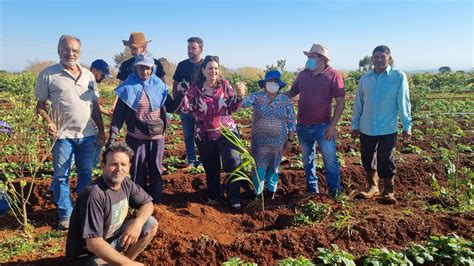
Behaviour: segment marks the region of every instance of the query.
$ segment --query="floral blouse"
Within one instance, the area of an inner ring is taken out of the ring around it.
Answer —
[[[233,131],[237,131],[237,125],[230,114],[237,111],[241,108],[242,98],[237,96],[227,80],[221,79],[219,87],[214,89],[214,94],[211,96],[203,93],[203,89],[196,86],[191,87],[186,93],[184,99],[182,109],[183,112],[193,114],[195,118],[195,138],[201,140],[207,139],[210,140],[217,140],[221,135],[220,129],[221,125]]]

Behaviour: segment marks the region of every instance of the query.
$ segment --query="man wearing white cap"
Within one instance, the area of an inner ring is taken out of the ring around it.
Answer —
[[[329,194],[333,197],[340,195],[341,191],[340,172],[338,159],[336,155],[336,125],[343,111],[345,103],[345,94],[343,80],[341,74],[327,64],[330,59],[328,49],[320,44],[313,44],[310,50],[303,52],[308,58],[305,69],[299,73],[290,90],[286,93],[290,98],[300,95],[298,102],[297,135],[302,149],[304,166],[308,193],[318,193],[318,181],[315,170],[316,150],[316,142],[321,152],[324,162],[326,179],[328,186]],[[333,99],[336,103],[333,114],[331,111]]]
[[[167,124],[166,111],[174,112],[180,104],[182,97],[178,97],[174,100],[168,96],[168,89],[166,84],[153,73],[154,61],[151,54],[141,54],[136,56],[134,64],[134,71],[129,75],[127,79],[116,88],[115,92],[118,97],[117,105],[114,111],[110,128],[110,136],[109,143],[111,143],[116,139],[118,134],[124,123],[127,125],[127,130],[126,143],[131,147],[135,154],[132,159],[131,174],[133,181],[146,190],[146,192],[152,196],[154,204],[160,204],[163,187],[162,173],[163,169],[162,162],[164,150],[165,138],[164,139]]]

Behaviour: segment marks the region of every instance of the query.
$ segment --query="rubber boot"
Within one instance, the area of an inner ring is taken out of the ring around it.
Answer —
[[[394,178],[393,176],[389,178],[383,178],[383,181],[384,187],[382,195],[381,200],[380,200],[382,204],[395,204],[397,201],[395,197],[394,196]]]
[[[367,172],[366,175],[368,186],[368,191],[366,192],[360,192],[357,196],[358,198],[369,199],[375,196],[381,195],[378,186],[379,182],[379,178],[376,171],[372,170]]]

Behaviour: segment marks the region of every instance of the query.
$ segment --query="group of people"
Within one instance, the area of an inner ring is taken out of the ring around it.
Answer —
[[[329,194],[335,198],[342,194],[340,170],[336,150],[337,124],[345,107],[345,91],[342,75],[330,66],[329,50],[321,44],[313,44],[310,50],[302,52],[307,56],[306,68],[299,73],[288,92],[281,91],[287,84],[281,80],[281,73],[275,70],[267,71],[264,78],[258,82],[262,90],[246,96],[246,86],[241,82],[232,85],[220,75],[220,61],[218,56],[202,56],[203,40],[198,37],[188,38],[188,59],[179,63],[176,70],[171,95],[164,81],[164,68],[147,50],[148,42],[142,32],[132,32],[124,44],[130,48],[133,57],[122,63],[117,78],[122,81],[115,90],[116,97],[110,110],[100,107],[97,83],[111,75],[104,60],[96,60],[88,71],[78,63],[81,52],[81,41],[73,36],[61,36],[58,45],[59,63],[47,68],[39,74],[36,85],[37,111],[47,124],[49,132],[56,140],[53,147],[53,163],[54,173],[51,187],[59,213],[59,229],[68,229],[67,254],[82,263],[98,264],[102,261],[112,264],[131,263],[152,239],[157,229],[157,222],[152,216],[154,204],[161,204],[163,185],[163,156],[168,119],[167,112],[179,112],[184,136],[188,169],[202,165],[207,178],[207,204],[214,204],[222,198],[220,170],[230,173],[241,164],[240,150],[222,134],[223,126],[239,137],[239,129],[232,115],[241,108],[252,108],[251,153],[258,165],[252,175],[255,198],[266,189],[265,195],[272,200],[277,190],[279,167],[283,155],[292,149],[296,135],[301,146],[307,193],[318,193],[318,178],[315,171],[316,149],[318,145],[322,155]],[[411,136],[410,101],[406,74],[391,67],[393,62],[390,49],[384,45],[374,48],[372,55],[374,69],[361,77],[354,104],[352,122],[352,135],[360,138],[362,162],[367,175],[368,191],[359,193],[360,198],[372,198],[379,195],[379,176],[383,179],[382,203],[395,204],[394,190],[395,165],[393,156],[396,145],[399,115],[403,125],[403,138]],[[226,182],[227,198],[231,210],[240,211],[240,182]],[[78,182],[77,187],[78,197],[74,207],[70,198],[69,175],[73,155],[75,159]],[[92,181],[91,172],[97,152],[106,143],[102,157],[103,175]],[[112,117],[107,144],[101,113]],[[115,141],[124,123],[128,126],[125,141]],[[299,95],[296,119],[291,98]],[[138,210],[134,217],[129,217],[128,206]],[[49,99],[51,108],[46,105]]]

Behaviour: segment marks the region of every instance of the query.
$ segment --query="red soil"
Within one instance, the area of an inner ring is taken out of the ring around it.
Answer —
[[[334,210],[341,210],[341,204],[335,202],[326,195],[327,189],[323,170],[318,169],[319,183],[321,194],[310,196],[305,193],[304,171],[300,169],[292,169],[290,165],[298,161],[293,157],[302,150],[296,145],[288,161],[282,164],[279,184],[275,201],[267,202],[264,217],[260,208],[246,208],[239,214],[231,213],[224,201],[214,205],[205,205],[202,200],[205,195],[206,183],[204,174],[191,175],[180,169],[173,173],[164,175],[164,189],[163,204],[155,207],[155,216],[159,222],[159,231],[149,247],[137,259],[150,265],[163,264],[218,264],[235,256],[262,264],[273,264],[280,259],[302,255],[316,262],[318,246],[328,247],[333,243],[357,256],[362,256],[370,247],[386,247],[390,249],[399,250],[413,242],[421,242],[428,239],[429,235],[443,235],[454,233],[469,239],[474,238],[474,213],[469,213],[455,216],[444,213],[433,213],[426,210],[427,201],[434,197],[430,186],[432,173],[445,184],[447,175],[438,155],[433,152],[432,142],[443,145],[443,141],[435,136],[425,136],[423,140],[415,135],[411,143],[418,145],[432,158],[434,162],[426,162],[421,155],[408,153],[397,154],[397,163],[396,196],[399,202],[393,206],[380,205],[376,200],[349,200],[354,206],[352,211],[351,230],[336,231],[331,225],[335,220],[334,214],[326,217],[323,221],[312,226],[298,226],[293,224],[293,218],[298,207],[310,200],[330,204]],[[350,150],[359,151],[358,144],[352,139],[342,135],[349,133],[349,126],[343,126],[339,134],[338,151],[344,154],[344,164],[341,169],[344,186],[347,193],[363,190],[366,183],[363,170],[359,162],[359,157],[351,157],[347,154]],[[55,207],[51,200],[43,197],[48,185],[48,180],[37,180],[30,215],[38,233],[51,230],[57,223]],[[28,265],[65,265],[64,251],[55,255],[33,254],[23,255],[19,258],[15,258],[10,262]],[[16,229],[12,218],[0,218],[1,241]],[[184,160],[184,144],[181,140],[174,150],[165,150],[165,158],[174,154]],[[472,154],[461,154],[461,165],[473,168]],[[251,191],[243,189],[243,206],[250,202]],[[468,136],[461,139],[462,143],[473,144],[473,136]],[[242,128],[243,139],[249,139],[249,128]],[[397,151],[402,151],[406,144],[399,143]],[[177,136],[182,140],[182,133],[178,129]],[[472,123],[467,123],[466,128],[472,128]],[[178,169],[183,165],[175,165]]]

